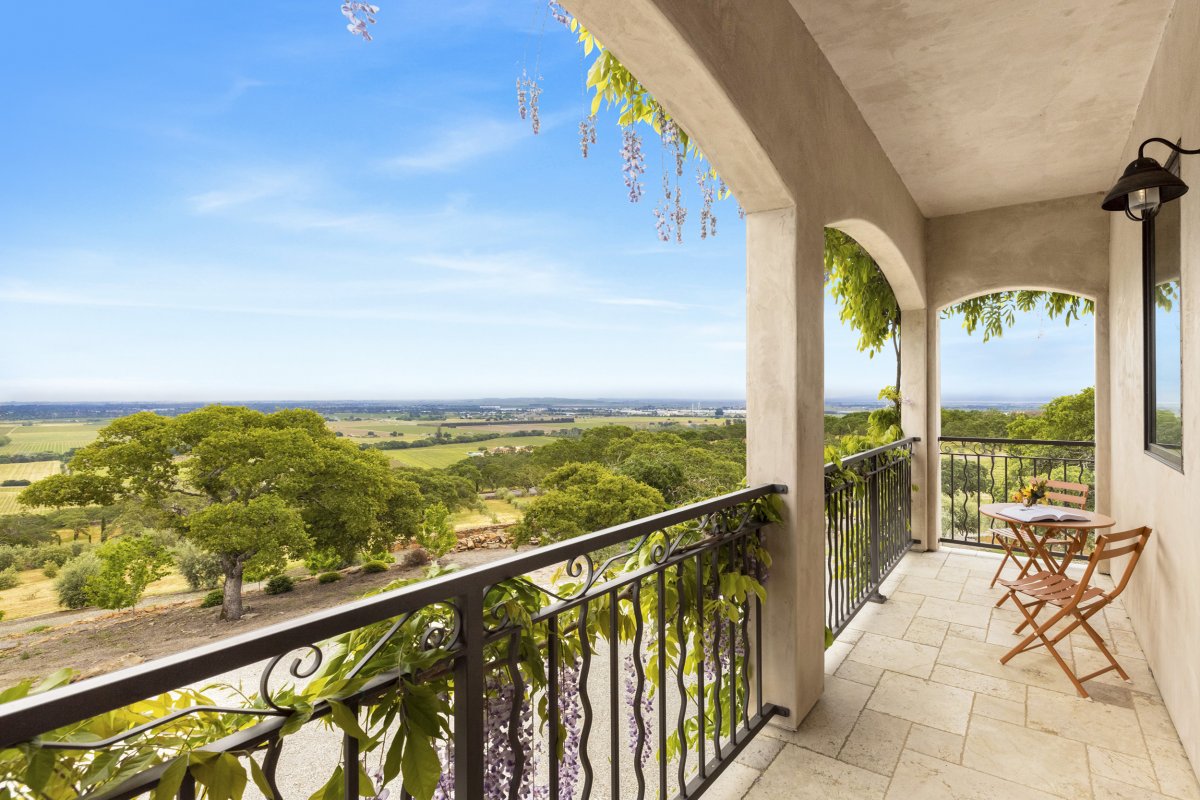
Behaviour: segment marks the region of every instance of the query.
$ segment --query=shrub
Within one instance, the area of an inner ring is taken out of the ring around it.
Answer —
[[[59,604],[69,609],[77,609],[86,607],[91,604],[86,585],[100,570],[100,560],[94,553],[86,552],[65,564],[60,570],[55,583]]]
[[[44,576],[48,578],[55,578],[59,572],[60,566],[52,560],[48,560],[43,564],[42,571]]]
[[[320,584],[329,584],[341,580],[342,576],[340,572],[326,572],[319,575],[317,579]]]
[[[194,544],[186,540],[175,545],[172,549],[176,566],[192,591],[211,590],[218,586],[223,573],[218,556],[200,549]]]
[[[421,530],[417,537],[420,544],[435,557],[439,557],[451,551],[457,543],[457,537],[449,518],[449,511],[443,503],[437,502],[425,509],[423,522]]]
[[[349,565],[341,554],[328,550],[315,550],[306,557],[304,564],[310,573],[316,575],[340,569]]]
[[[371,560],[363,564],[362,569],[363,572],[369,574],[374,574],[383,572],[388,569],[388,564],[382,561],[376,560]]]
[[[264,587],[264,593],[271,595],[276,595],[291,592],[294,587],[294,583],[291,577],[284,575],[275,575],[268,579]]]
[[[20,581],[17,571],[15,567],[10,567],[0,572],[0,590],[11,589],[17,587]]]
[[[96,551],[100,561],[100,570],[88,580],[86,589],[91,603],[106,609],[117,609],[135,606],[142,596],[147,586],[165,575],[171,562],[169,554],[153,537],[143,535],[126,535],[105,543]]]
[[[224,597],[223,589],[214,589],[204,596],[199,607],[202,609],[217,607],[223,605]]]
[[[0,571],[5,570],[17,564],[20,559],[21,548],[0,545]]]
[[[429,563],[431,558],[428,552],[423,548],[419,546],[406,552],[403,556],[401,562],[402,566],[411,568],[423,566]]]

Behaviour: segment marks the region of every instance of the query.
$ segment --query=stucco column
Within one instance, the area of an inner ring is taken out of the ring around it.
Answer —
[[[901,425],[906,435],[920,437],[921,441],[914,446],[911,470],[913,482],[917,487],[912,506],[912,537],[924,543],[927,539],[928,511],[922,492],[925,488],[930,453],[936,453],[936,442],[931,443],[928,434],[928,367],[927,362],[929,330],[925,308],[901,311],[901,387]]]
[[[748,478],[751,486],[774,482],[790,487],[783,499],[784,522],[771,528],[768,541],[773,560],[765,610],[763,687],[765,700],[788,708],[792,715],[779,723],[795,728],[815,703],[823,690],[824,577],[823,398],[823,227],[791,209],[752,213],[747,216],[747,330]]]
[[[925,308],[926,350],[926,429],[927,439],[925,451],[928,455],[925,465],[924,483],[917,488],[926,510],[925,521],[926,525],[924,541],[927,550],[937,550],[940,546],[941,516],[941,466],[939,438],[941,431],[940,363],[940,310],[934,307]]]
[[[1095,302],[1094,339],[1095,377],[1095,508],[1102,513],[1111,513],[1112,464],[1111,459],[1111,421],[1110,342],[1109,305],[1107,297],[1097,297]]]

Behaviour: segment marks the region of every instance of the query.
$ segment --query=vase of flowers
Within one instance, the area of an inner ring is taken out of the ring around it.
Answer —
[[[1015,502],[1021,502],[1028,507],[1032,506],[1045,500],[1047,493],[1047,478],[1034,477],[1027,485],[1022,479],[1022,484],[1020,488],[1014,491],[1011,496],[1011,500]]]

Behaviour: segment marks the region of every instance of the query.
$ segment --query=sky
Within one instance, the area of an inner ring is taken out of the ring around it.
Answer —
[[[0,152],[5,153],[0,191],[0,334],[9,344],[0,363],[0,400],[447,399],[492,396],[742,398],[745,379],[745,240],[734,201],[717,202],[718,236],[700,240],[694,166],[682,178],[689,215],[682,244],[659,242],[652,213],[666,160],[657,143],[646,142],[645,196],[636,206],[626,199],[614,113],[601,114],[589,159],[580,158],[578,124],[587,112],[583,57],[572,35],[547,17],[543,1],[384,2],[369,44],[347,33],[336,0],[258,2],[252,6],[181,0],[130,13],[76,0],[57,12],[52,33],[31,35],[27,25],[0,26]],[[895,362],[860,355],[827,302],[827,396],[872,396],[892,375]],[[949,337],[944,388],[978,395],[1012,385],[976,371],[977,352]],[[518,117],[514,83],[522,71],[542,77],[540,136]],[[1079,327],[1066,347],[1088,346],[1087,377],[1048,373],[1035,394],[1090,384],[1090,328]]]

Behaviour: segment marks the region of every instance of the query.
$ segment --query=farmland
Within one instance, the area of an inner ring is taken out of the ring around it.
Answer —
[[[27,480],[32,482],[51,475],[58,474],[61,470],[61,461],[38,461],[24,463],[0,464],[0,482],[10,480]]]
[[[82,447],[95,439],[98,431],[107,422],[99,421],[96,422],[43,422],[0,426],[0,435],[9,437],[12,441],[0,447],[0,455],[17,455],[42,452],[64,453],[73,448]]]
[[[476,434],[500,434],[499,438],[478,442],[438,445],[427,447],[382,451],[395,465],[424,468],[443,468],[467,457],[470,452],[498,447],[536,447],[555,441],[551,436],[511,436],[518,431],[540,430],[547,433],[569,429],[588,429],[608,425],[617,425],[651,430],[674,425],[694,426],[723,424],[725,420],[708,417],[653,417],[614,415],[610,416],[576,416],[573,422],[501,421],[483,424],[478,420],[459,419],[410,421],[383,416],[331,420],[328,424],[330,428],[356,444],[377,443],[391,441],[414,442],[434,437],[440,431],[443,435]],[[62,422],[40,422],[0,425],[0,435],[9,437],[11,442],[0,447],[0,455],[17,455],[44,452],[61,453],[89,444],[108,421]],[[0,480],[13,479],[36,480],[58,471],[57,462],[47,461],[24,464],[0,465]],[[16,513],[20,510],[15,501],[17,489],[0,489],[0,514]],[[474,424],[457,426],[469,422]]]

